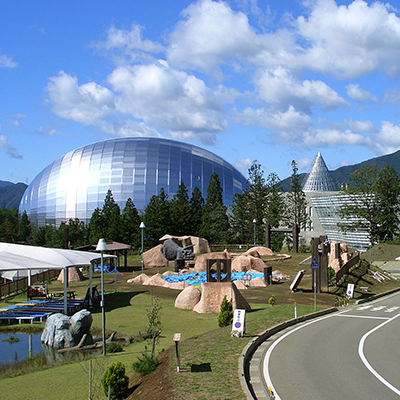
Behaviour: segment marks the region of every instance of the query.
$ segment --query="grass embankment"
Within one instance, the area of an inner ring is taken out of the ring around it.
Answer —
[[[114,294],[114,275],[105,275],[106,301],[106,326],[107,332],[117,331],[120,336],[133,335],[146,329],[147,321],[146,309],[150,309],[152,295],[161,299],[163,332],[156,349],[157,353],[174,345],[172,336],[178,332],[182,334],[181,351],[181,373],[176,372],[174,352],[170,351],[163,363],[148,379],[135,377],[131,366],[144,349],[145,342],[132,343],[121,353],[110,354],[106,357],[98,356],[93,360],[93,381],[94,385],[92,398],[105,398],[101,391],[95,390],[107,365],[118,360],[125,364],[127,374],[132,377],[131,385],[139,385],[130,398],[141,399],[243,399],[243,394],[238,377],[238,358],[243,347],[258,333],[294,316],[294,303],[296,302],[299,316],[313,312],[313,294],[311,284],[311,273],[309,265],[299,266],[299,262],[305,259],[310,254],[294,254],[291,260],[268,262],[274,268],[292,277],[287,281],[264,288],[252,288],[242,292],[253,308],[246,316],[246,335],[242,338],[230,338],[230,327],[217,328],[217,314],[199,314],[174,308],[174,301],[179,291],[167,289],[146,287],[139,284],[127,284],[126,280],[133,274],[126,272],[124,277],[118,276],[118,293]],[[60,365],[11,378],[0,379],[0,391],[3,398],[24,399],[38,393],[43,400],[52,399],[56,396],[66,400],[88,398],[88,377],[89,361],[81,361],[65,365]],[[330,292],[316,295],[318,309],[334,306],[337,288],[330,288]],[[399,285],[394,281],[389,281],[382,284],[364,277],[370,287],[370,294],[389,290]],[[302,268],[307,271],[296,294],[290,291],[289,286],[295,274]],[[93,331],[100,332],[101,326],[101,313],[99,308],[93,311]],[[88,281],[70,284],[80,297],[86,292]],[[50,290],[59,290],[63,285],[59,282],[52,282]],[[272,306],[267,303],[272,294],[276,296],[276,305]],[[141,272],[139,264],[135,258],[134,269],[136,274]],[[356,298],[367,295],[356,290]],[[99,274],[93,280],[100,287]],[[26,300],[22,296],[11,302]],[[154,397],[156,387],[159,391],[158,397]],[[148,274],[152,274],[154,270],[144,270]]]

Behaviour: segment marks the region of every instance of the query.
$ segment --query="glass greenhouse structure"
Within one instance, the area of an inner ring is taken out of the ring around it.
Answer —
[[[246,179],[237,169],[217,155],[196,146],[167,139],[153,138],[119,138],[94,143],[81,147],[66,154],[52,163],[39,173],[26,190],[20,202],[19,213],[26,211],[32,224],[39,226],[50,224],[57,226],[70,219],[78,219],[88,224],[94,210],[103,206],[107,191],[111,189],[114,199],[122,210],[128,198],[132,199],[137,209],[142,212],[153,195],[158,195],[162,187],[170,200],[176,192],[182,179],[191,197],[194,187],[198,187],[205,199],[210,177],[214,172],[218,174],[223,191],[224,204],[228,206],[232,204],[234,194],[242,192],[246,186]]]

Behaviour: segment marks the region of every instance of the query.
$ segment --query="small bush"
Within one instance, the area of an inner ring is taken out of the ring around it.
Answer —
[[[110,391],[111,399],[116,400],[123,399],[126,394],[128,388],[129,382],[129,378],[125,374],[125,367],[123,363],[119,361],[110,365],[106,370],[103,376],[102,383],[104,393],[107,398],[108,394],[108,389],[110,386]]]
[[[123,347],[121,343],[117,342],[106,343],[106,352],[107,354],[112,353],[122,352],[123,351]]]
[[[276,298],[275,295],[272,295],[268,301],[269,304],[273,306],[273,304],[274,306],[276,302]]]
[[[149,374],[157,368],[158,362],[156,358],[151,356],[147,351],[147,347],[145,347],[145,351],[143,352],[142,353],[141,357],[138,357],[138,360],[132,364],[132,367],[135,372],[140,374],[144,376]]]
[[[218,318],[218,324],[220,327],[224,327],[229,325],[232,323],[233,317],[232,307],[232,303],[228,301],[226,295],[225,295],[222,302],[221,303],[220,312]]]

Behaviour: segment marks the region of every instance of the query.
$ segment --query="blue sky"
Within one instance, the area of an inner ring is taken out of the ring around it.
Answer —
[[[400,148],[400,15],[395,2],[313,0],[269,1],[244,0],[228,1],[131,1],[21,0],[0,2],[0,180],[30,183],[39,172],[57,158],[74,149],[102,139],[129,136],[157,136],[189,142],[215,152],[245,173],[254,159],[261,164],[265,174],[276,172],[282,180],[291,174],[291,160],[297,160],[300,172],[306,172],[320,150],[330,170],[396,151]]]

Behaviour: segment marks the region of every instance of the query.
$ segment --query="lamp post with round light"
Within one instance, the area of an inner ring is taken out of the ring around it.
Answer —
[[[145,226],[144,222],[141,222],[139,227],[141,230],[141,250],[142,266],[142,275],[144,271],[143,252],[144,250],[143,234],[145,227]]]
[[[104,276],[103,255],[103,251],[107,251],[107,247],[105,239],[101,238],[103,239],[99,239],[96,249],[97,251],[101,251],[101,298],[102,320],[102,336],[103,356],[107,355],[106,354],[105,333],[105,313],[104,292]]]
[[[253,219],[254,229],[254,248],[256,245],[256,221],[257,223],[256,219]]]

